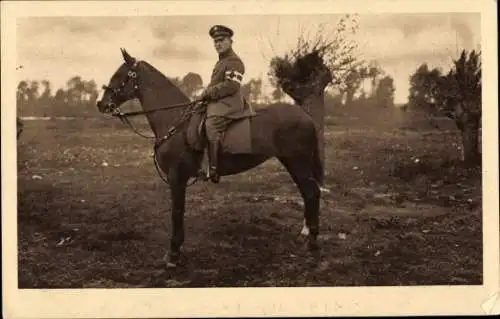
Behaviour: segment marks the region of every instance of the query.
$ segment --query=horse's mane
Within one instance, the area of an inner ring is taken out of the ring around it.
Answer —
[[[171,98],[178,99],[182,99],[188,101],[190,100],[188,96],[176,85],[166,76],[160,71],[149,63],[147,61],[141,60],[140,63],[143,64],[150,73],[156,75],[156,77],[153,81],[152,84],[156,86],[161,86],[165,90],[170,89],[169,94]]]

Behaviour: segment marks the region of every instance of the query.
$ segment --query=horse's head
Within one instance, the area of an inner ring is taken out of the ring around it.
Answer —
[[[112,76],[108,85],[103,85],[104,92],[103,96],[97,103],[97,107],[101,113],[112,113],[118,111],[118,107],[125,102],[137,97],[138,86],[137,81],[137,73],[138,61],[127,53],[126,49],[121,49],[122,54],[125,62],[122,64]]]

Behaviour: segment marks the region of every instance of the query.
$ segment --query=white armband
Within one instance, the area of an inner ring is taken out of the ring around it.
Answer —
[[[243,77],[243,74],[236,70],[229,70],[225,72],[225,78],[229,80],[237,82],[240,85]]]

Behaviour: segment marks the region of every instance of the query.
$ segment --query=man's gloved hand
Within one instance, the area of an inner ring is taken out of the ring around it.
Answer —
[[[194,92],[192,96],[193,96],[193,99],[202,102],[204,102],[208,100],[208,95],[206,90],[203,90],[203,88],[200,88],[200,89]]]
[[[201,95],[201,100],[205,102],[207,102],[211,100],[210,93],[208,90],[205,90]]]

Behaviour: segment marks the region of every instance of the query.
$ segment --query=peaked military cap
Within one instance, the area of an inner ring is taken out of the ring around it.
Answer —
[[[232,37],[234,33],[233,30],[228,27],[221,25],[215,25],[210,28],[209,33],[210,37],[214,38],[217,37],[223,36],[224,37]]]

